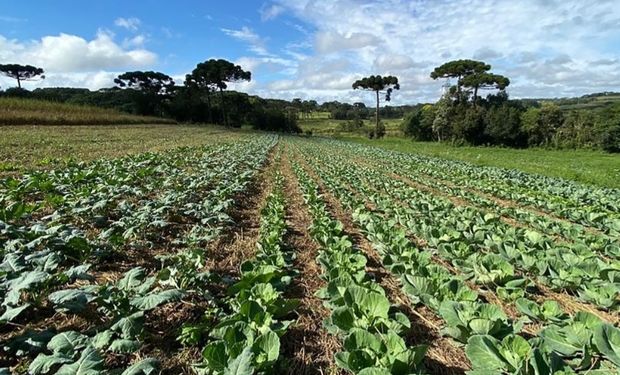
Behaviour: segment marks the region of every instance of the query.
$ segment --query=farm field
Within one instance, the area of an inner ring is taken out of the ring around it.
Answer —
[[[75,149],[90,161],[79,164],[57,160],[52,147],[7,163],[17,166],[0,180],[0,343],[0,373],[218,374],[496,374],[615,374],[620,366],[620,190],[554,178],[336,140],[191,128],[177,133],[164,127],[132,129],[131,141],[119,133],[116,145],[125,145],[123,152],[102,143],[95,129],[89,139],[78,128],[74,140],[92,139],[96,146],[76,143]],[[26,134],[11,144],[15,151],[29,142]],[[50,145],[72,142],[65,136],[50,140]]]
[[[198,146],[216,141],[235,140],[241,132],[231,132],[215,126],[167,125],[146,125],[118,125],[24,126],[0,126],[0,176],[35,169],[57,168],[70,162],[90,161],[101,158],[113,158],[138,153],[163,151],[172,148],[188,146]]]
[[[453,146],[449,144],[433,142],[416,142],[400,137],[389,137],[379,140],[372,140],[362,137],[353,137],[342,135],[340,139],[402,152],[419,154],[446,159],[468,162],[477,165],[521,170],[528,173],[541,174],[552,177],[562,178],[601,187],[620,188],[620,159],[617,155],[599,151],[582,149],[578,150],[549,150],[540,148],[518,149],[495,147]]]
[[[95,106],[78,105],[41,100],[18,98],[0,97],[0,124],[5,125],[101,125],[128,124],[175,124],[175,121],[158,117],[137,116],[111,109],[102,108]]]

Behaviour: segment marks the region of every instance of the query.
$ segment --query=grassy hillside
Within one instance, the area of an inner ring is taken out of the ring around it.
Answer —
[[[608,93],[600,93],[585,95],[580,97],[574,98],[543,99],[537,99],[541,102],[548,102],[557,104],[562,110],[592,110],[603,109],[620,103],[620,93],[606,92]]]
[[[535,148],[531,149],[515,149],[495,147],[456,147],[444,143],[428,142],[413,142],[409,139],[390,137],[380,140],[370,140],[360,137],[345,138],[356,142],[404,152],[421,154],[449,159],[466,161],[478,165],[493,166],[520,170],[531,173],[563,178],[589,184],[605,187],[620,188],[620,155],[590,150],[552,150]]]
[[[29,99],[15,98],[0,98],[0,125],[86,125],[133,124],[152,124],[175,123],[172,120],[153,117],[136,116],[109,109],[87,106],[76,105]]]

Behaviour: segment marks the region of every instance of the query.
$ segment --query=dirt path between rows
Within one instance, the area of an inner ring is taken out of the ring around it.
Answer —
[[[284,152],[281,171],[285,181],[284,190],[286,201],[286,212],[287,232],[285,243],[295,251],[296,257],[294,267],[300,274],[294,278],[292,288],[286,295],[290,298],[299,298],[301,302],[297,312],[299,316],[296,324],[290,328],[282,338],[282,352],[284,360],[288,362],[285,374],[297,375],[334,374],[342,373],[334,364],[334,354],[342,349],[338,338],[329,334],[323,327],[323,320],[329,317],[329,311],[315,293],[326,284],[319,276],[322,272],[316,260],[319,248],[317,243],[310,237],[308,229],[311,224],[312,220],[303,200],[302,194],[297,179],[292,170],[287,152]]]

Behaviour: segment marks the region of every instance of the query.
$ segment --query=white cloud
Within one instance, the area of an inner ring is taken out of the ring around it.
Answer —
[[[255,53],[259,55],[266,56],[272,56],[266,49],[264,40],[250,28],[245,26],[240,29],[232,29],[222,28],[221,30],[227,35],[244,42],[250,45],[250,50]]]
[[[375,46],[381,44],[381,39],[373,34],[362,32],[353,32],[345,35],[338,32],[330,31],[320,32],[316,35],[316,48],[319,53],[326,53],[337,52],[350,49],[354,49],[371,46]]]
[[[139,27],[141,24],[141,20],[135,17],[126,18],[120,17],[119,17],[114,22],[116,26],[132,31],[137,31]]]
[[[611,90],[620,88],[620,61],[618,57],[618,36],[620,32],[620,8],[614,0],[587,2],[576,0],[525,0],[517,2],[506,0],[427,1],[419,0],[274,0],[296,18],[307,32],[300,40],[289,41],[290,46],[312,41],[312,48],[301,53],[289,50],[284,52],[298,62],[292,77],[254,88],[264,94],[274,97],[290,97],[294,94],[325,99],[349,100],[366,96],[350,90],[345,80],[371,74],[393,74],[400,77],[402,89],[394,95],[392,104],[437,100],[443,82],[430,80],[429,74],[434,67],[450,59],[477,58],[492,64],[494,72],[507,75],[512,81],[509,92],[513,97],[582,95],[589,92]],[[331,72],[336,60],[343,67]]]
[[[141,34],[130,38],[125,38],[123,41],[123,47],[126,48],[139,47],[143,47],[147,39],[146,35]]]
[[[95,88],[110,86],[111,82],[110,78],[127,69],[150,67],[157,61],[157,54],[138,46],[145,41],[138,36],[130,40],[123,46],[116,43],[111,33],[100,30],[94,39],[88,41],[82,37],[63,33],[53,36],[44,36],[40,40],[24,41],[9,39],[4,36],[0,35],[0,60],[9,62],[34,65],[43,68],[46,72],[46,79],[35,84],[37,86],[71,86]],[[11,80],[2,79],[1,83],[3,87],[15,85]]]
[[[261,20],[263,21],[267,21],[273,19],[274,19],[284,12],[285,8],[282,6],[275,4],[267,5],[266,3],[260,8],[259,12],[261,16]]]

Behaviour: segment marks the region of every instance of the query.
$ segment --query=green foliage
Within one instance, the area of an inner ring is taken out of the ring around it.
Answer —
[[[408,113],[403,120],[401,127],[404,135],[418,141],[429,141],[433,139],[433,123],[435,116],[435,108],[430,105],[426,105],[418,110]]]
[[[10,78],[17,79],[18,87],[21,88],[21,81],[30,81],[38,79],[43,79],[45,78],[43,69],[31,65],[9,64],[0,64],[0,74],[4,75]]]
[[[520,147],[525,146],[526,141],[521,130],[521,115],[522,111],[517,107],[504,102],[503,104],[489,108],[486,113],[484,133],[485,139],[490,141],[490,143],[516,147]]]
[[[251,115],[251,117],[249,121],[253,128],[258,130],[277,131],[292,133],[301,133],[301,129],[297,123],[297,115],[289,112],[285,112],[273,109],[267,109],[255,108]]]

